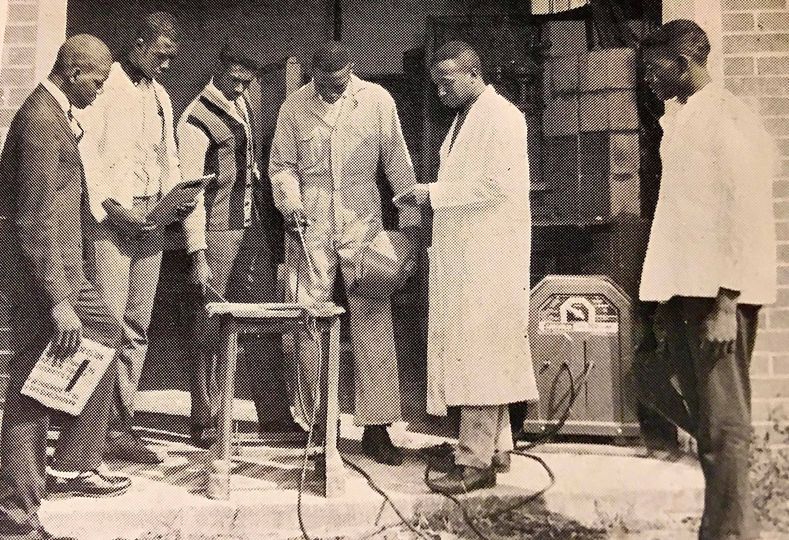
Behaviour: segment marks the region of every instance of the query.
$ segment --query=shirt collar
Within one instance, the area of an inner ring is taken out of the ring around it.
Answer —
[[[126,57],[119,62],[124,72],[131,81],[136,85],[145,80],[149,82],[152,81],[144,73],[140,68],[134,65],[129,61],[128,57]]]
[[[68,114],[71,109],[71,105],[66,95],[53,82],[48,79],[44,79],[41,83],[44,88],[53,96],[63,111],[63,112],[68,118]]]
[[[231,101],[225,97],[222,91],[216,87],[212,78],[206,87],[205,93],[207,97],[215,103],[223,108],[234,117],[240,116],[236,105],[243,105],[243,95],[235,102]],[[243,117],[240,119],[246,121]]]
[[[347,98],[352,95],[353,95],[358,91],[360,79],[351,73],[349,81],[345,89],[336,103],[343,99]],[[312,94],[315,99],[324,103],[315,86],[314,80],[311,80],[309,84],[311,85],[312,90]],[[326,105],[332,105],[331,103]]]

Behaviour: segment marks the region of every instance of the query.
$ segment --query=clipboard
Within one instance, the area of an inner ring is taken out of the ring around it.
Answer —
[[[196,179],[183,181],[174,186],[166,196],[160,200],[154,208],[148,213],[147,218],[149,222],[154,223],[159,227],[164,227],[178,220],[176,210],[184,204],[193,202],[200,192],[217,175],[211,174]]]

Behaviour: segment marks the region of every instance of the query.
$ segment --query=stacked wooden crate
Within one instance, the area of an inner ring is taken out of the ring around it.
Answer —
[[[639,171],[640,161],[638,104],[637,99],[636,50],[623,48],[587,51],[586,24],[581,21],[548,22],[544,31],[551,43],[543,84],[545,108],[543,114],[545,181],[548,189],[539,219],[547,222],[577,224],[606,222],[619,214],[639,214]]]

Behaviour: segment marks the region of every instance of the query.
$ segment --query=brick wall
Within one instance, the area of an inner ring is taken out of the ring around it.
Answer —
[[[768,129],[776,138],[781,154],[780,176],[775,180],[774,191],[778,241],[778,265],[779,298],[777,304],[764,310],[751,372],[753,385],[753,411],[755,425],[764,424],[771,410],[780,409],[789,414],[789,5],[787,0],[722,0],[723,16],[723,69],[727,88],[745,99],[760,112]]]
[[[0,147],[5,139],[6,133],[14,114],[35,84],[36,45],[38,32],[39,8],[39,0],[8,0],[7,12],[2,50],[2,59],[0,63]],[[9,338],[7,305],[0,291],[0,403],[4,398],[7,379],[8,346]]]

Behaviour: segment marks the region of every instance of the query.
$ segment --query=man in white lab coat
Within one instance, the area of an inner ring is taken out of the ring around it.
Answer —
[[[399,205],[430,205],[434,212],[432,246],[429,251],[430,267],[428,362],[428,413],[445,416],[447,406],[461,407],[459,443],[447,474],[431,481],[431,487],[438,492],[459,493],[495,485],[494,455],[512,451],[513,443],[509,420],[508,403],[538,400],[527,335],[530,285],[530,212],[526,122],[521,112],[482,80],[480,57],[464,42],[449,42],[438,50],[433,58],[431,73],[442,103],[459,111],[441,148],[441,162],[437,182],[419,185],[395,199]]]
[[[641,42],[647,83],[660,100],[675,101],[661,120],[664,134],[660,149],[663,167],[660,190],[641,279],[640,300],[660,303],[654,317],[663,361],[636,365],[642,400],[695,437],[705,481],[704,511],[699,533],[700,540],[759,538],[749,483],[749,447],[752,433],[749,368],[757,331],[759,306],[776,301],[776,256],[772,188],[776,158],[775,145],[754,110],[711,78],[706,65],[711,46],[705,32],[693,21],[679,20],[666,23]],[[672,379],[679,381],[680,393],[675,388]]]
[[[124,327],[124,341],[119,358],[118,381],[114,419],[111,424],[107,450],[108,457],[153,465],[162,461],[162,456],[147,448],[132,430],[134,401],[148,345],[148,331],[161,265],[163,241],[162,231],[147,221],[147,214],[181,179],[174,133],[172,105],[166,89],[155,79],[167,69],[178,48],[176,20],[169,13],[157,12],[148,15],[141,21],[135,41],[124,59],[113,64],[102,95],[78,117],[86,132],[79,145],[85,171],[85,180],[93,221],[87,228],[89,271],[103,300]],[[181,215],[186,215],[192,209],[184,207]]]
[[[313,60],[313,80],[289,96],[281,107],[272,144],[269,169],[275,205],[291,224],[307,223],[304,235],[308,259],[296,233],[289,234],[286,240],[287,289],[291,300],[306,303],[331,301],[337,272],[341,273],[346,286],[355,366],[355,421],[365,427],[362,442],[363,452],[379,462],[392,465],[402,464],[402,454],[391,442],[385,426],[402,419],[397,361],[395,349],[390,298],[370,295],[354,289],[359,255],[382,230],[381,199],[377,184],[379,166],[396,194],[408,189],[416,183],[413,166],[405,143],[393,98],[383,87],[355,77],[348,50],[337,42],[327,42],[315,52]],[[315,341],[301,339],[300,359],[310,373],[317,354]],[[400,213],[400,228],[419,225],[419,212],[412,208]]]

